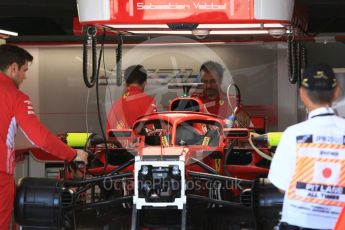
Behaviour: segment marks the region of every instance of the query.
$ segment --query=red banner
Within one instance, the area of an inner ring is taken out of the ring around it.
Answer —
[[[226,23],[230,20],[253,20],[253,0],[202,0],[198,1],[182,0],[143,0],[117,1],[113,0],[112,2],[114,11],[113,11],[111,16],[117,23],[199,23]]]

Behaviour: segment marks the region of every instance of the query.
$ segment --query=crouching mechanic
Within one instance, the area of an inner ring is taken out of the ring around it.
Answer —
[[[45,126],[41,124],[34,112],[32,105],[28,96],[18,89],[20,85],[25,79],[29,64],[33,59],[32,55],[25,50],[16,46],[6,45],[0,45],[0,104],[1,108],[0,117],[0,230],[8,230],[10,223],[14,200],[15,188],[14,176],[15,164],[15,153],[14,138],[18,124],[26,135],[34,144],[55,156],[63,160],[71,161],[74,160],[87,162],[87,153],[82,150],[75,150],[66,145],[53,134],[47,130]]]
[[[299,90],[301,100],[309,112],[308,116],[308,120],[287,128],[282,137],[272,161],[268,178],[277,187],[285,192],[280,229],[333,229],[339,214],[345,202],[345,147],[344,143],[345,139],[345,120],[336,115],[335,111],[331,108],[332,102],[339,96],[339,89],[335,75],[330,67],[326,65],[321,64],[306,68],[304,72],[302,78],[301,86]]]

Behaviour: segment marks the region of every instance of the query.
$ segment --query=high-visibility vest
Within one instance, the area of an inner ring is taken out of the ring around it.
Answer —
[[[343,208],[342,211],[339,216],[337,220],[336,224],[334,228],[334,230],[344,230],[345,228],[345,208]]]
[[[297,150],[296,169],[288,190],[288,198],[294,200],[299,200],[304,202],[313,203],[324,205],[337,206],[343,206],[345,201],[345,146],[337,144],[302,143],[297,145]]]

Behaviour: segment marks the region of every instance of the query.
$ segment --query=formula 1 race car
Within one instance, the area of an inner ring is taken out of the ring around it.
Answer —
[[[46,229],[76,228],[78,216],[91,212],[90,218],[84,218],[82,222],[101,220],[108,216],[117,226],[109,229],[229,229],[270,229],[278,223],[282,200],[282,194],[266,179],[270,163],[271,152],[274,147],[267,137],[272,138],[267,134],[253,134],[255,127],[247,128],[235,127],[222,118],[205,112],[201,101],[197,97],[178,97],[170,102],[168,111],[145,115],[138,118],[132,129],[118,130],[109,130],[105,139],[93,134],[66,134],[66,143],[76,136],[85,138],[85,143],[73,147],[86,147],[90,153],[89,165],[66,163],[58,179],[38,178],[21,178],[17,191],[15,205],[15,218],[17,223],[25,229],[47,228]],[[184,84],[179,86],[187,90],[194,84]]]

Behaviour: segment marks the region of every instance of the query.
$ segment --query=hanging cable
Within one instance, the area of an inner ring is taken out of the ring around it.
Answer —
[[[110,104],[111,105],[113,104],[112,93],[110,87],[110,83],[108,79],[107,74],[105,60],[105,52],[103,52],[103,67],[105,75],[105,79],[107,88],[109,94]]]
[[[300,42],[296,42],[296,54],[295,52],[296,58],[295,56],[296,60],[296,75],[297,81],[299,84],[301,77],[301,44]]]
[[[120,34],[118,34],[118,47],[116,49],[116,82],[117,86],[121,86],[122,84],[122,50],[123,40],[123,36],[120,32]]]
[[[241,96],[239,88],[236,84],[230,84],[227,88],[227,97],[228,103],[233,113],[234,111],[234,109],[230,100],[230,96],[229,91],[230,93],[230,88],[233,86],[235,88],[236,92],[236,103],[235,107],[239,107],[241,103]]]
[[[255,146],[252,140],[252,137],[258,136],[260,135],[252,132],[251,131],[250,136],[248,140],[251,146],[255,151],[258,154],[263,158],[267,160],[271,161],[273,157],[262,151]]]
[[[288,62],[288,72],[289,82],[293,84],[295,84],[297,81],[298,80],[296,70],[297,72],[296,67],[297,63],[296,62],[296,44],[294,40],[294,36],[291,27],[290,31],[291,31],[287,38],[288,49],[287,52],[288,58],[287,56]]]
[[[97,107],[98,119],[102,135],[103,138],[105,143],[104,142],[105,148],[105,162],[104,167],[101,173],[101,175],[105,173],[108,165],[108,149],[105,132],[103,126],[102,118],[100,109],[99,90],[99,74],[100,70],[101,62],[102,57],[104,57],[103,53],[104,51],[104,45],[106,33],[105,29],[103,32],[103,36],[102,40],[103,40],[101,47],[99,56],[98,63],[96,82],[96,97]]]
[[[227,100],[230,107],[232,111],[232,113],[226,120],[226,124],[229,128],[233,127],[233,124],[236,118],[236,114],[240,106],[241,102],[241,96],[239,88],[236,84],[230,84],[227,89]],[[230,99],[230,95],[229,93],[232,86],[235,88],[236,92],[236,104],[234,109],[233,107]],[[237,121],[242,128],[243,126],[238,119]]]
[[[305,69],[307,65],[307,50],[304,44],[301,44],[301,69]]]
[[[87,28],[86,35],[83,44],[83,78],[85,85],[89,88],[93,87],[95,83],[96,79],[97,69],[97,49],[96,51],[97,41],[96,34],[97,30],[95,26],[91,26]],[[88,47],[91,42],[92,65],[91,63],[92,73],[89,80],[88,71]]]
[[[85,79],[85,73],[84,75],[84,79],[86,86],[90,88],[95,84],[96,84],[96,97],[97,109],[98,119],[101,131],[105,146],[105,162],[104,167],[102,171],[99,175],[100,175],[104,174],[108,165],[108,162],[106,137],[103,126],[102,118],[100,109],[99,90],[99,76],[102,57],[104,58],[103,51],[104,53],[104,48],[105,36],[106,34],[104,29],[103,34],[102,43],[98,60],[98,63],[94,61],[94,60],[97,56],[96,49],[97,42],[93,42],[92,48],[93,50],[93,61],[93,71],[96,67],[96,71],[92,79],[92,83]],[[87,55],[85,55],[86,52],[87,54],[87,50],[85,53],[85,45],[84,47],[84,55],[83,57],[87,59]],[[83,71],[85,67],[85,62],[83,62]]]
[[[306,48],[305,47],[301,42],[297,41],[294,39],[293,28],[290,28],[290,33],[287,38],[288,50],[288,58],[287,56],[288,62],[288,75],[290,83],[294,84],[301,81],[302,71],[306,66],[307,64]]]

